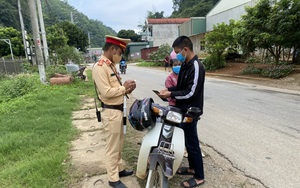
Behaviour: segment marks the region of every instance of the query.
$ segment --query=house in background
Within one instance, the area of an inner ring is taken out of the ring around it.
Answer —
[[[127,46],[129,49],[129,58],[133,60],[134,59],[141,59],[141,50],[145,48],[149,48],[150,47],[149,42],[130,42],[130,44],[129,42]]]
[[[204,37],[206,32],[206,18],[204,17],[191,17],[188,21],[180,25],[179,26],[179,36],[183,35],[187,36],[192,40],[193,44],[193,50],[195,54],[200,55],[203,53],[204,53],[205,47]]]
[[[158,47],[164,44],[172,45],[175,39],[179,36],[178,27],[180,25],[189,20],[191,18],[158,18],[156,19],[147,19],[147,23],[146,27],[147,27],[146,31],[147,35],[147,41],[151,41],[152,42],[154,47],[158,46]]]

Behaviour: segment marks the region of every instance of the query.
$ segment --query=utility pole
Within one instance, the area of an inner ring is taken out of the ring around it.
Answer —
[[[22,15],[21,8],[20,0],[18,0],[18,8],[20,20],[22,34],[24,49],[26,59],[28,60],[27,48],[25,36],[25,31],[23,19]]]
[[[74,24],[73,13],[73,12],[70,13],[71,19],[71,23]]]
[[[39,27],[38,23],[36,5],[35,0],[28,0],[29,9],[30,13],[31,22],[33,34],[33,38],[35,45],[37,61],[39,71],[40,79],[41,82],[45,84],[46,80],[45,70],[43,56],[41,47],[41,43],[39,33]]]
[[[40,23],[41,31],[43,46],[44,57],[46,65],[50,65],[49,56],[48,47],[47,42],[45,29],[43,16],[41,2],[40,0],[37,0],[37,4],[39,17]]]
[[[91,48],[90,36],[90,32],[88,32],[88,36],[89,48]]]

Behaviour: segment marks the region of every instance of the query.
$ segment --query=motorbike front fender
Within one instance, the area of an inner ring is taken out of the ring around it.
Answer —
[[[141,146],[139,153],[137,165],[137,170],[136,175],[138,178],[145,179],[147,175],[148,164],[149,156],[152,147],[153,147],[157,146],[162,126],[162,123],[156,123],[154,127],[147,132],[142,141]]]
[[[175,175],[178,169],[181,164],[184,155],[185,143],[184,132],[181,128],[175,127],[174,128],[173,137],[172,139],[172,143],[174,147],[173,150],[174,150],[175,158],[173,165],[173,176]]]

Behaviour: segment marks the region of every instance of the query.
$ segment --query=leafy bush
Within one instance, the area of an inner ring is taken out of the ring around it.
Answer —
[[[149,56],[151,60],[155,61],[164,60],[167,54],[168,56],[171,53],[172,49],[168,44],[164,44],[160,46],[156,52],[152,52]]]
[[[38,75],[21,74],[16,76],[1,80],[0,89],[0,103],[3,102],[11,100],[11,99],[19,97],[27,94],[34,91],[36,88],[40,83]]]
[[[219,57],[216,53],[212,53],[212,54],[204,59],[203,62],[206,68],[206,70],[214,70],[219,69],[224,67],[226,63],[224,56]]]
[[[269,67],[264,69],[263,68],[262,75],[262,76],[271,78],[275,78],[276,79],[288,76],[293,70],[293,67],[291,66],[280,65],[278,66]]]
[[[63,74],[67,74],[67,73],[66,69],[64,65],[51,65],[47,67],[46,70],[46,74],[48,79],[54,76],[55,73]]]
[[[261,75],[262,71],[262,68],[258,68],[253,66],[254,65],[251,65],[242,70],[242,74],[247,75]]]
[[[247,58],[245,62],[249,64],[259,63],[260,62],[258,58],[252,56],[248,58]]]
[[[37,65],[33,65],[28,61],[26,61],[22,63],[22,65],[24,73],[38,73],[38,66]]]
[[[289,65],[281,65],[269,67],[259,68],[255,67],[252,65],[250,66],[249,66],[241,72],[243,73],[241,74],[250,75],[256,75],[264,77],[272,78],[276,79],[288,76],[293,71],[293,67]]]

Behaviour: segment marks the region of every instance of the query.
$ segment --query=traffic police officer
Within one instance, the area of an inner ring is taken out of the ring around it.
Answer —
[[[98,95],[102,103],[103,110],[101,115],[101,119],[103,124],[106,138],[106,146],[105,150],[106,166],[107,173],[110,186],[116,188],[127,188],[120,180],[120,177],[128,176],[133,174],[133,170],[125,170],[121,154],[124,140],[123,127],[123,109],[124,95],[131,93],[135,89],[136,85],[134,80],[126,80],[122,86],[121,79],[116,69],[116,63],[120,62],[122,53],[123,53],[130,39],[125,39],[112,36],[106,35],[106,42],[103,48],[104,52],[99,61],[93,66],[92,74],[97,90]]]

